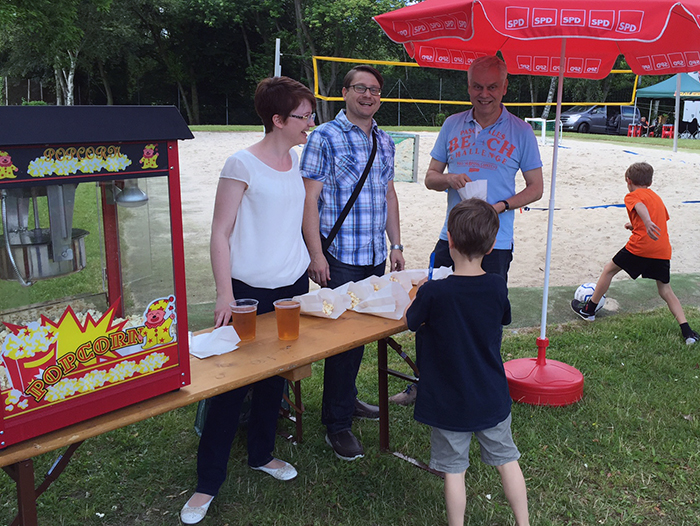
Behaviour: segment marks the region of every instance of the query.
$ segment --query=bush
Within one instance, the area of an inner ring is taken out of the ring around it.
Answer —
[[[46,102],[42,101],[28,101],[23,98],[22,101],[22,105],[25,106],[46,106],[47,104]]]
[[[442,126],[444,123],[446,119],[447,115],[444,113],[439,113],[435,115],[435,125],[438,126]]]

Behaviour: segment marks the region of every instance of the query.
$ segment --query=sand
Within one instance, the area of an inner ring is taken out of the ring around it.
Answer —
[[[629,232],[623,228],[628,219],[625,209],[606,205],[622,204],[626,190],[624,171],[632,162],[647,161],[656,169],[652,188],[664,199],[670,215],[669,230],[673,251],[671,273],[700,273],[698,242],[700,238],[700,158],[698,154],[682,152],[673,153],[671,140],[667,149],[644,148],[643,138],[633,147],[566,138],[560,143],[556,178],[550,278],[550,286],[576,286],[585,282],[596,281],[604,264],[627,242]],[[260,140],[263,133],[215,132],[195,132],[195,140],[183,141],[179,145],[182,186],[183,217],[189,303],[214,302],[215,296],[209,260],[208,243],[214,199],[220,170],[227,156]],[[424,185],[424,177],[437,133],[420,133],[418,182],[396,182],[400,205],[402,240],[407,268],[426,268],[445,218],[446,198],[445,193],[428,190]],[[525,210],[516,211],[514,258],[509,275],[509,286],[514,287],[542,287],[544,282],[547,230],[552,170],[553,145],[540,145],[545,185],[543,197]],[[407,163],[406,153],[399,153],[399,162]],[[519,190],[524,184],[519,173],[516,179]],[[623,272],[614,279],[628,279]]]

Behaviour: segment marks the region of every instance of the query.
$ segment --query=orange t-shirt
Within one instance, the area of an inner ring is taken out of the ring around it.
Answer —
[[[638,256],[654,259],[670,260],[672,252],[667,227],[669,216],[666,208],[661,198],[654,192],[648,188],[639,188],[626,195],[624,201],[633,229],[632,233],[626,247],[629,252]],[[652,240],[648,235],[642,219],[634,208],[636,204],[641,202],[648,210],[651,220],[660,228],[660,234],[658,240]]]

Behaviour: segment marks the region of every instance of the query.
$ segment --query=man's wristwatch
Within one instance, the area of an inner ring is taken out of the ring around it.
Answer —
[[[395,245],[390,245],[390,250],[398,250],[403,252],[404,248],[402,244],[393,244]]]
[[[504,212],[510,210],[510,206],[507,200],[500,200],[499,202],[504,204]]]

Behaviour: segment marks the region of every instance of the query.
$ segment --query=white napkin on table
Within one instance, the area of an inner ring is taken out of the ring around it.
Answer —
[[[198,358],[203,359],[212,356],[220,355],[231,351],[237,349],[240,338],[232,326],[227,325],[218,328],[209,333],[200,334],[192,337],[190,344],[190,354]]]

